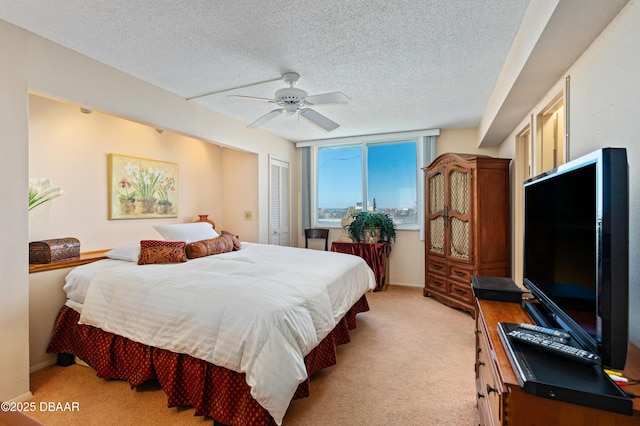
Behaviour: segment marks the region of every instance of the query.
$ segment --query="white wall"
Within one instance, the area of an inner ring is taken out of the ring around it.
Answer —
[[[222,188],[222,216],[225,222],[216,229],[225,230],[235,233],[244,241],[259,242],[259,231],[258,224],[260,217],[260,211],[259,198],[255,192],[259,185],[259,158],[255,155],[233,149],[223,148],[223,157],[222,177],[224,184]],[[250,212],[251,219],[245,218],[245,212]],[[267,216],[266,211],[262,216]],[[217,217],[214,212],[213,217]]]
[[[250,130],[242,123],[185,100],[2,21],[0,21],[0,55],[2,62],[0,69],[0,166],[4,184],[0,186],[0,196],[3,200],[3,208],[0,212],[0,223],[5,224],[0,254],[0,337],[4,347],[0,354],[0,400],[29,397],[28,310],[29,306],[28,259],[28,219],[26,198],[28,190],[29,166],[29,114],[28,99],[30,93],[82,106],[136,122],[162,128],[210,142],[255,153],[258,167],[257,240],[267,242],[268,233],[268,155],[274,155],[292,164],[292,176],[298,174],[298,159],[293,144],[261,130]],[[292,180],[292,205],[297,205],[298,181]],[[293,215],[292,229],[297,229],[297,216]]]
[[[466,128],[462,129],[441,130],[440,136],[436,138],[436,157],[445,153],[459,153],[485,155],[498,157],[500,153],[498,147],[492,147],[480,148],[477,146],[478,136],[478,128]]]
[[[224,192],[223,170],[226,164],[223,160],[223,150],[216,145],[169,131],[159,134],[151,127],[97,112],[83,115],[76,106],[35,96],[29,96],[29,172],[31,177],[47,177],[64,189],[64,195],[36,208],[29,213],[29,241],[70,236],[80,239],[82,252],[111,248],[120,244],[160,237],[151,227],[156,224],[193,222],[201,214],[207,214],[216,221],[218,231],[225,225],[223,212]],[[178,218],[108,220],[108,153],[113,153],[176,163],[178,167],[177,202]],[[245,190],[257,205],[258,190],[256,181]],[[244,237],[243,228],[231,230]],[[241,152],[243,156],[252,158],[258,155]],[[257,169],[257,161],[250,161],[251,165]],[[233,180],[229,185],[233,187],[237,183]]]
[[[630,223],[629,245],[630,281],[630,336],[633,344],[640,345],[640,282],[634,278],[640,276],[640,122],[640,77],[640,4],[640,0],[631,0],[616,19],[612,22],[566,73],[570,78],[570,103],[569,108],[570,160],[603,147],[626,147],[629,167]],[[504,142],[500,149],[501,155],[508,156],[515,152],[515,135],[523,127],[519,126]],[[565,75],[545,99],[554,95],[558,87],[564,87]],[[535,113],[546,104],[544,99],[531,113]],[[523,116],[523,125],[527,120]]]
[[[73,268],[64,268],[30,274],[29,279],[29,363],[30,372],[56,363],[57,355],[46,352],[56,318],[61,306],[65,303],[66,295],[63,289],[65,277]]]
[[[15,38],[13,29],[0,23],[0,55],[3,59],[0,69],[0,165],[3,183],[0,187],[0,197],[3,201],[3,207],[0,211],[0,221],[3,225],[3,235],[0,247],[0,326],[0,339],[3,343],[3,348],[0,352],[0,399],[23,398],[30,396],[29,384],[28,329],[28,291],[27,212],[28,206],[25,197],[28,192],[28,101],[27,97],[28,83],[24,57],[22,53],[26,46]]]

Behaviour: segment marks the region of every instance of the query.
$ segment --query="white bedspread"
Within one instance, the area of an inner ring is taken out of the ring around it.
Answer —
[[[243,243],[243,250],[167,265],[138,265],[132,262],[123,262],[119,267],[97,268],[86,293],[79,323],[88,324],[144,344],[192,356],[235,371],[244,373],[253,398],[269,411],[276,422],[280,424],[297,387],[307,376],[303,358],[331,331],[346,312],[362,295],[376,286],[372,271],[360,257],[337,253],[260,244]]]

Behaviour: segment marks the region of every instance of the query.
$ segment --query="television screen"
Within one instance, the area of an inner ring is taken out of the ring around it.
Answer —
[[[544,180],[533,186],[528,187],[526,194],[525,231],[527,238],[525,264],[526,277],[548,295],[568,314],[594,338],[601,339],[596,312],[597,240],[596,205],[596,163],[570,171],[559,177]]]
[[[615,368],[623,367],[626,359],[628,332],[628,181],[626,150],[618,148],[606,148],[568,163],[525,183],[524,252],[524,270],[525,284],[540,301],[543,309],[525,306],[540,325],[563,328],[570,332],[581,346],[600,355],[605,365]]]

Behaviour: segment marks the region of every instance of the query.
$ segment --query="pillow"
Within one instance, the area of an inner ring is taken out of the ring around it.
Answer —
[[[140,256],[138,260],[138,265],[151,264],[175,263],[186,262],[187,260],[185,250],[186,243],[183,241],[169,241],[147,240],[142,240],[140,243]]]
[[[233,249],[236,250],[240,250],[241,248],[241,243],[238,237],[234,234],[227,231],[222,230],[221,233],[222,236],[226,236],[230,238],[232,240],[233,244]]]
[[[159,225],[153,226],[155,230],[159,232],[167,241],[184,241],[185,243],[189,243],[218,237],[220,235],[213,229],[212,225],[206,222],[197,222],[191,223],[165,225]]]
[[[234,247],[233,241],[226,234],[215,238],[199,241],[187,244],[185,249],[187,257],[191,259],[203,257],[232,251]]]
[[[134,262],[138,262],[140,251],[140,244],[136,242],[114,247],[114,248],[105,253],[105,256],[112,259],[119,260]]]

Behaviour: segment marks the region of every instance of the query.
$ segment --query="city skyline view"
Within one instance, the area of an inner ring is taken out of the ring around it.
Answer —
[[[376,209],[390,214],[396,223],[415,223],[417,216],[417,202],[416,141],[405,141],[393,143],[362,145],[343,147],[319,148],[318,153],[318,220],[334,222],[344,216],[349,206],[357,207],[355,211]],[[363,174],[363,149],[366,150],[367,184],[367,201],[364,200]]]

